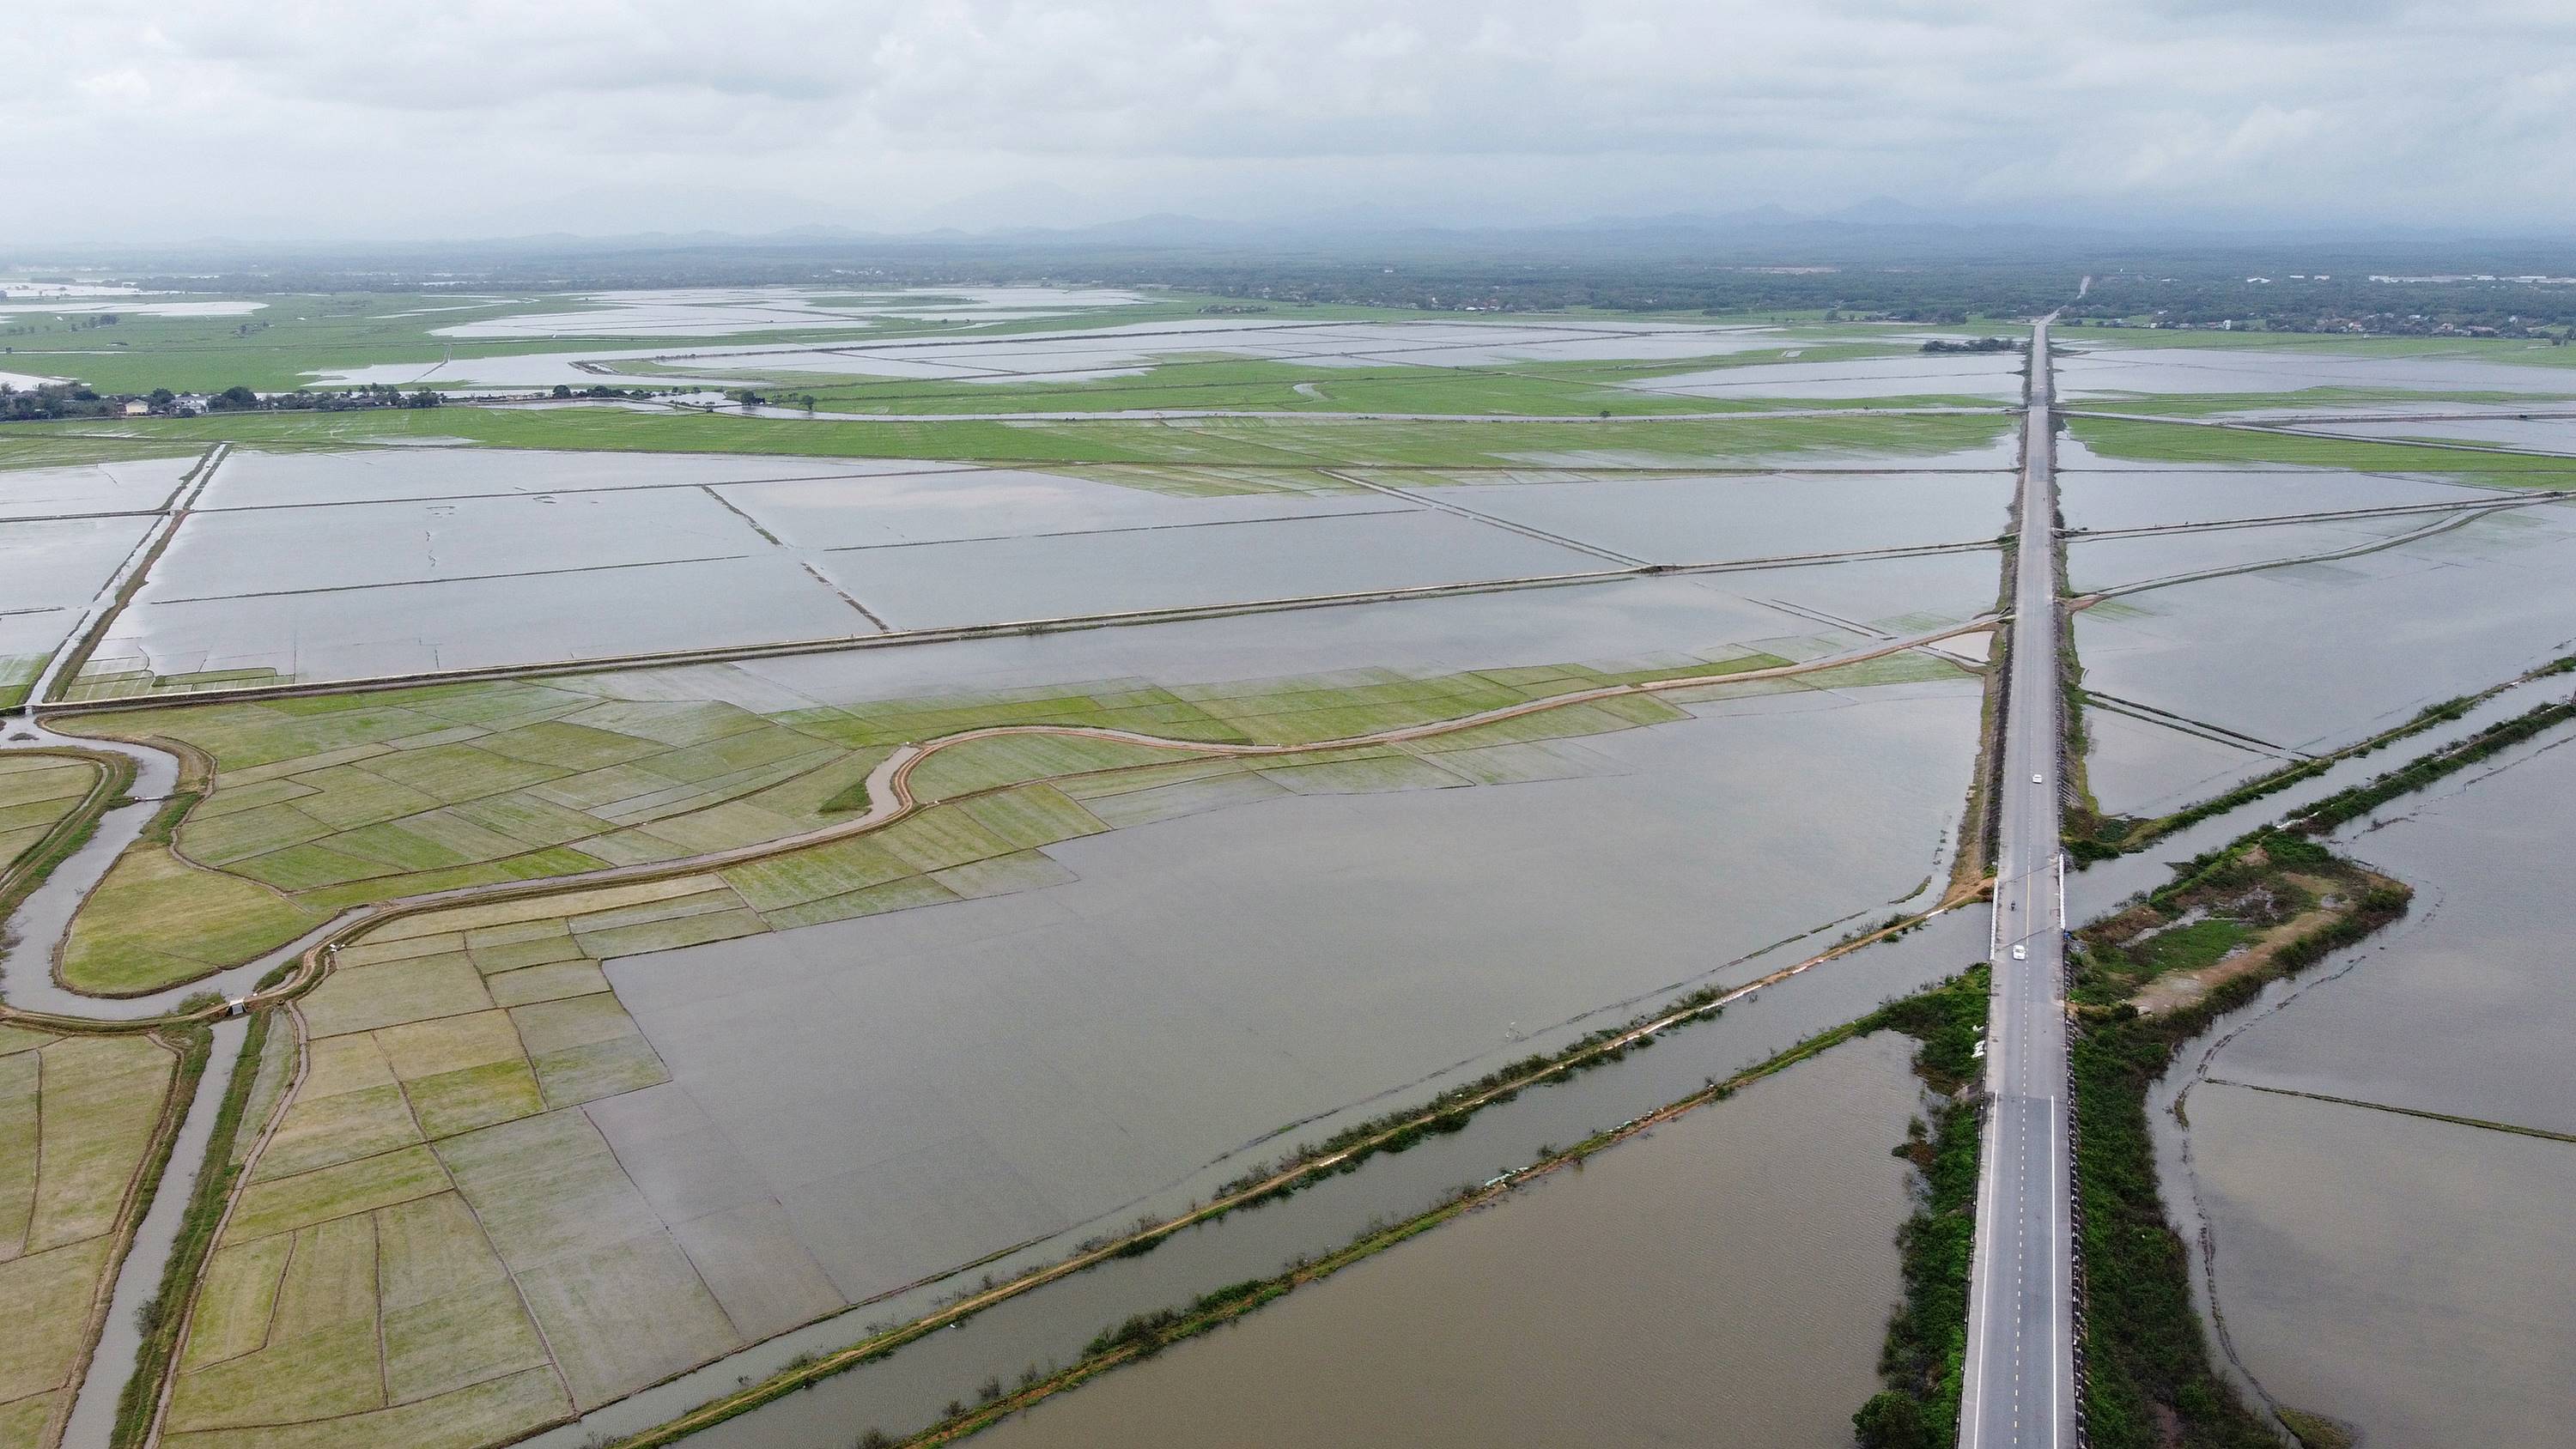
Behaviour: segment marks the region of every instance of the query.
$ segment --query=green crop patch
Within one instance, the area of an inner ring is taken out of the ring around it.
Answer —
[[[226,1234],[232,1241],[246,1241],[431,1195],[448,1187],[447,1178],[428,1146],[414,1146],[296,1175],[253,1182],[241,1195]]]
[[[421,1141],[422,1133],[400,1085],[389,1083],[331,1095],[300,1097],[281,1120],[268,1148],[262,1152],[255,1179],[283,1178],[395,1151]]]
[[[61,976],[76,989],[112,994],[148,991],[179,983],[252,957],[269,946],[292,939],[325,918],[324,913],[247,881],[185,864],[163,846],[138,844],[121,857],[76,915],[63,949]]]

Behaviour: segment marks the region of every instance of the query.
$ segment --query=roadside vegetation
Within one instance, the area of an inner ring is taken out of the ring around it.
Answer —
[[[1963,1385],[1969,1284],[1980,1147],[1980,1112],[1966,1096],[1980,1075],[1975,1046],[1982,1039],[1989,1009],[1987,968],[1979,966],[1951,983],[1884,1008],[1888,1025],[1919,1040],[1913,1067],[1931,1094],[1930,1121],[1915,1120],[1907,1141],[1894,1149],[1921,1173],[1917,1208],[1899,1232],[1905,1296],[1889,1321],[1879,1369],[1888,1386],[1854,1413],[1855,1440],[1864,1449],[1944,1449],[1955,1442]]]

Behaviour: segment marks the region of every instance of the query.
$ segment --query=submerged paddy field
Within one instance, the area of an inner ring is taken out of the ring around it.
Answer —
[[[0,753],[0,847],[80,816],[97,767],[20,747],[125,749],[163,769],[52,938],[12,945],[0,994],[151,1019],[202,993],[254,997],[272,1043],[246,1073],[234,1178],[171,1170],[188,1212],[125,1432],[171,1445],[572,1442],[627,1435],[969,1299],[968,1324],[714,1429],[705,1442],[821,1444],[928,1425],[990,1378],[1069,1360],[1100,1329],[1268,1273],[1757,1063],[1977,961],[1987,923],[1959,909],[1857,953],[1838,949],[1975,894],[1988,665],[2014,523],[2022,354],[1922,351],[1980,330],[1723,319],[1206,314],[1207,300],[1097,289],[835,294],[761,290],[386,302],[292,298],[223,356],[283,374],[453,388],[651,386],[664,396],[96,421],[1,436],[0,641],[44,728]],[[2167,814],[2565,653],[2566,459],[2164,421],[2077,417],[2061,481],[2091,802],[2111,817]],[[1896,1298],[1911,1080],[1862,1070],[1863,1042],[1622,1149],[1642,1183],[1721,1161],[1747,1203],[1791,1176],[1851,1211],[1634,1270],[1694,1282],[1621,1371],[1643,1396],[1746,1331],[1743,1355],[1840,1367],[1786,1395],[1755,1373],[1732,1385],[1746,1442],[1840,1442]],[[1275,1385],[1283,1353],[1301,1393],[1359,1366],[1333,1317],[1373,1280],[1357,1275],[998,1432],[1027,1442]],[[1372,1271],[1472,1273],[1554,1302],[1530,1235],[1617,1258],[1669,1194],[1569,1180],[1442,1230]],[[2223,390],[2183,387],[2184,354],[2062,367],[2059,383],[2142,411],[2183,393],[2548,390],[2560,373],[2485,357],[2284,364],[2229,346]],[[1657,1012],[1724,1000],[1650,1052],[1424,1130],[1418,1115]],[[98,1041],[150,1050],[99,1160],[133,1175],[179,1059],[149,1037],[26,1027],[30,1062]],[[1395,1137],[1343,1177],[1107,1255],[1113,1244],[1371,1132]],[[0,1411],[49,1423],[126,1373],[34,1357]],[[1442,1342],[1463,1384],[1551,1348]],[[105,1303],[118,1252],[104,1229],[64,1302]],[[984,1302],[975,1296],[1090,1252],[1103,1265]],[[76,1354],[91,1319],[48,1315]],[[1595,1422],[1573,1385],[1547,1411]]]

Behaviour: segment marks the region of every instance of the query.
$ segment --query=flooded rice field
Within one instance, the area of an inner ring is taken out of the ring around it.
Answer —
[[[152,512],[168,505],[184,474],[198,464],[197,454],[176,457],[53,468],[0,468],[0,527],[14,520]]]
[[[2086,783],[2103,815],[2152,818],[2225,792],[2239,783],[2290,762],[2286,757],[2097,704],[2084,712]]]
[[[2387,515],[2309,522],[2185,530],[2070,540],[2066,547],[2069,586],[2079,594],[2134,585],[2208,570],[2239,568],[2351,551],[2444,525],[2453,515],[2431,513]]]
[[[1919,618],[1962,621],[1993,609],[1999,568],[1993,550],[1774,567],[1216,618],[1045,635],[1007,635],[889,648],[601,675],[615,692],[650,698],[721,699],[768,711],[934,697],[969,701],[1078,683],[1129,681],[1177,688],[1310,678],[1323,687],[1396,675],[1419,677],[1544,662],[1616,670],[1674,667],[1694,659],[1736,658],[1749,650],[1805,659],[1870,642],[1862,633],[1777,606],[1780,602],[1895,627]]]
[[[1682,477],[1446,487],[1427,495],[1435,501],[1657,563],[1688,564],[1991,540],[2006,529],[2014,482],[2012,475],[1943,472]]]
[[[2329,387],[2416,392],[2500,392],[2551,395],[2576,394],[2576,369],[2552,365],[2544,346],[2529,366],[2506,360],[2511,354],[2429,357],[2366,355],[2332,344],[2255,348],[2128,347],[2069,334],[2051,355],[2060,399],[2071,402],[2141,395],[2200,394],[2274,394]]]
[[[1653,1048],[1476,1114],[1461,1132],[1438,1136],[1268,1205],[1191,1228],[1144,1257],[1117,1259],[991,1309],[864,1368],[833,1377],[695,1437],[716,1449],[836,1449],[873,1427],[904,1432],[936,1419],[950,1400],[971,1400],[980,1381],[1073,1361],[1092,1334],[1133,1314],[1177,1306],[1216,1286],[1279,1271],[1294,1258],[1332,1252],[1374,1225],[1423,1211],[1456,1189],[1699,1090],[1705,1080],[1743,1070],[1817,1032],[1952,974],[1984,955],[1987,925],[1978,911],[1948,913],[1901,941],[1877,945],[1766,989],[1711,1019],[1664,1034]],[[530,1442],[538,1449],[571,1449],[597,1433],[631,1432],[735,1387],[737,1375],[771,1373],[792,1356],[853,1342],[862,1316],[892,1323],[919,1314],[950,1289],[934,1285],[908,1291],[861,1311],[785,1335]],[[1772,948],[1744,970],[1774,969],[1826,945],[1837,928]],[[1059,1244],[1042,1244],[992,1265],[998,1276],[1063,1255]],[[1811,1311],[1804,1296],[1774,1311],[1757,1305],[1752,1314],[1791,1320]],[[1859,1349],[1876,1341],[1876,1319]],[[1632,1150],[1652,1151],[1660,1136]]]
[[[2448,418],[2396,421],[2337,422],[2308,429],[2347,436],[2396,439],[2453,441],[2490,444],[2518,451],[2576,454],[2576,418],[2487,418]]]
[[[1311,1286],[1226,1328],[1050,1401],[980,1437],[1000,1449],[1058,1446],[1306,1446],[1339,1441],[1360,1428],[1374,1441],[1425,1446],[1602,1443],[1845,1449],[1853,1409],[1876,1390],[1875,1342],[1899,1291],[1894,1231],[1909,1209],[1906,1168],[1889,1155],[1920,1103],[1907,1040],[1885,1032],[1836,1049],[1479,1211]]]
[[[1989,353],[1964,356],[1918,356],[1875,359],[1742,365],[1635,382],[1628,386],[1659,393],[1711,398],[1764,397],[1811,400],[1926,397],[1974,397],[2000,403],[2018,402],[2023,394],[2023,359],[2015,353]]]
[[[149,532],[150,519],[125,514],[121,516],[32,519],[0,523],[0,615],[87,606]]]
[[[958,466],[942,463],[732,455],[647,454],[470,448],[377,448],[358,450],[272,452],[237,450],[227,457],[197,504],[203,510],[223,510],[510,495],[530,496],[610,490],[701,487],[751,481],[939,471]]]
[[[2566,1090],[2565,1039],[2576,1026],[2576,993],[2564,968],[2564,824],[2576,810],[2576,755],[2562,732],[2345,829],[2346,849],[2417,887],[2415,913],[2389,933],[2223,1020],[2179,1057],[2188,1131],[2160,1110],[2167,1200],[2197,1205],[2211,1242],[2205,1276],[2239,1361],[2275,1402],[2351,1423],[2364,1444],[2398,1446],[2555,1442],[2576,1406],[2576,1263],[2566,1254],[2576,1184],[2576,1101]]]
[[[819,569],[896,628],[929,628],[1586,573],[1623,566],[1567,547],[1427,509],[1234,524],[1211,528],[1134,530],[977,540],[826,554],[816,561]]]
[[[1154,1193],[1201,1195],[1245,1166],[1236,1156],[1287,1124],[1377,1114],[1629,1014],[1637,1004],[1698,983],[1760,974],[1725,963],[1916,891],[1937,872],[1965,787],[1979,698],[1972,682],[1747,699],[1696,708],[1694,720],[1562,743],[1558,780],[1360,796],[1223,793],[1156,805],[1163,822],[1056,845],[1016,893],[617,961],[608,977],[672,1076],[670,1085],[622,1099],[604,1129],[639,1182],[663,1182],[674,1205],[745,1193],[781,1205],[795,1244],[852,1301],[1019,1242],[1112,1222]]]
[[[2456,529],[2361,556],[2209,579],[2129,595],[2075,614],[2074,631],[2089,689],[2288,747],[2309,750],[2346,743],[2398,722],[2427,705],[2510,677],[2534,665],[2576,650],[2576,592],[2564,587],[2576,565],[2576,509],[2554,504],[2480,516]]]
[[[575,304],[564,310],[535,310],[436,328],[433,335],[474,340],[565,337],[678,337],[841,327],[877,320],[960,320],[1013,321],[1077,315],[1084,311],[1131,305],[1143,299],[1125,290],[1024,287],[963,287],[959,288],[826,291],[808,288],[685,288],[599,292],[556,300]]]
[[[2511,494],[2500,490],[2388,475],[2335,470],[2252,468],[2231,471],[2115,469],[2098,471],[2068,468],[2059,473],[2061,510],[2069,530],[2098,531],[2281,517],[2329,511],[2491,501]]]
[[[88,695],[277,680],[352,679],[857,637],[880,633],[1536,579],[1628,569],[1645,560],[1688,564],[1977,541],[2002,529],[2006,477],[1972,472],[1825,472],[1445,486],[1422,490],[1168,492],[1043,471],[801,459],[385,449],[234,454],[223,463],[80,679]],[[1592,652],[1602,657],[1809,633],[1812,617],[1748,599],[1800,600],[1839,619],[1968,619],[1992,602],[1992,559],[1835,564],[1827,574],[1725,573],[1647,593],[1698,614],[1733,616],[1675,637],[1620,610],[1625,639]],[[16,542],[30,561],[1,602],[23,611],[84,603],[154,520],[143,516],[0,522],[0,551]],[[1286,629],[1318,661],[1376,632],[1311,615]],[[1050,640],[1029,653],[1057,681],[1067,659],[1121,652],[1117,641]],[[1375,641],[1332,668],[1390,663],[1390,650]],[[1557,611],[1578,622],[1605,596],[1585,595]]]
[[[713,490],[774,537],[799,547],[833,549],[1254,522],[1407,510],[1419,505],[1358,489],[1321,495],[1275,492],[1205,497],[1176,496],[1076,477],[1027,470],[975,469],[723,485]]]
[[[880,632],[865,616],[790,558],[753,557],[594,570],[161,602],[141,601],[118,616],[81,677],[81,686],[115,692],[216,683],[346,680],[709,648],[744,647],[785,639],[851,638]]]

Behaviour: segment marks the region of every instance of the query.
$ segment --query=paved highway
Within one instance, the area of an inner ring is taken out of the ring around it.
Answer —
[[[2058,770],[2062,733],[2056,660],[2060,642],[2054,566],[2055,501],[2047,330],[2045,318],[2033,332],[2001,786],[1994,944],[1977,1236],[1973,1255],[1960,1441],[1964,1449],[2071,1448],[2078,1443],[2074,1371],[2066,1019],[2063,1005]]]

